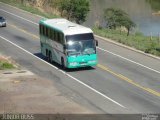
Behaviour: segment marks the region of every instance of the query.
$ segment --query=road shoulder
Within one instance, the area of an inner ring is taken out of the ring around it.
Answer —
[[[42,78],[27,70],[23,68],[24,69],[4,70],[0,70],[0,102],[0,113],[22,113],[43,114],[54,114],[58,113],[63,114],[77,114],[92,113],[92,112],[84,107],[79,105],[73,101],[67,98],[61,94],[54,85],[53,81]]]

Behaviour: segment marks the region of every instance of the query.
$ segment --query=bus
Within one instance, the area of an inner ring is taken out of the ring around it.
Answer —
[[[96,66],[98,61],[97,60],[97,55],[96,46],[98,46],[98,42],[94,38],[93,31],[89,28],[80,25],[61,18],[57,18],[55,19],[44,19],[40,20],[39,25],[40,40],[41,50],[42,55],[46,57],[48,61],[53,62],[53,61],[59,64],[64,68],[75,68],[91,66]]]

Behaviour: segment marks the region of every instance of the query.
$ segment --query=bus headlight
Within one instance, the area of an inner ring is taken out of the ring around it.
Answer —
[[[70,66],[75,66],[79,64],[76,62],[72,62],[71,61]]]
[[[91,64],[96,63],[96,60],[92,60],[88,62]]]

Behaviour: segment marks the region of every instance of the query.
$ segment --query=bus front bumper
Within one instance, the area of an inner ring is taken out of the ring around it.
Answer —
[[[97,55],[95,54],[91,55],[87,55],[79,56],[72,56],[68,57],[67,68],[76,68],[83,67],[92,66],[96,66],[98,62],[97,59]]]

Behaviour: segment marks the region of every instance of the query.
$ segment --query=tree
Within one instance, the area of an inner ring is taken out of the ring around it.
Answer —
[[[127,31],[127,36],[128,36],[131,29],[131,28],[136,26],[136,24],[130,19],[128,14],[123,11],[124,10],[113,8],[108,8],[104,10],[104,19],[106,20],[107,26],[108,28],[113,29],[117,29],[115,28],[123,26],[126,27],[126,28],[128,32]]]
[[[136,24],[132,21],[131,20],[127,15],[126,17],[124,17],[122,18],[120,23],[122,27],[123,25],[127,30],[127,35],[128,37],[131,29],[131,28],[136,26]]]
[[[24,4],[24,0],[21,0],[21,4]]]
[[[79,24],[84,22],[89,11],[89,1],[87,0],[60,0],[58,3],[58,8],[61,13],[61,15],[66,17],[68,20],[72,20]]]
[[[61,14],[61,16],[64,16],[64,12],[68,12],[70,10],[69,5],[70,7],[69,3],[70,5],[70,0],[60,0],[56,2],[56,6],[57,5],[59,10]],[[67,19],[69,19],[69,15],[68,13]]]
[[[79,23],[79,24],[84,22],[86,19],[86,17],[89,11],[89,1],[85,0],[74,0],[75,3],[73,4],[75,5],[73,11],[72,18],[77,22],[75,23]]]

